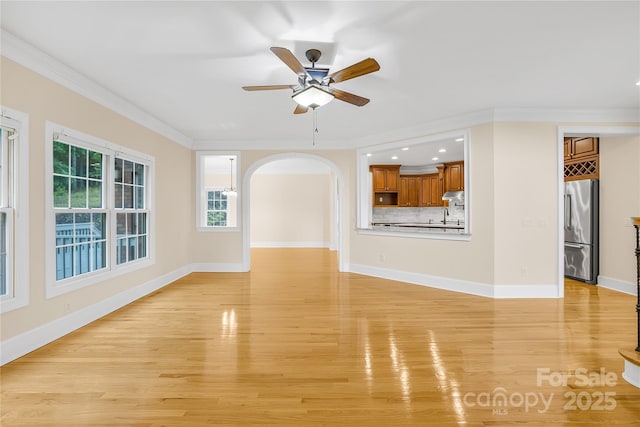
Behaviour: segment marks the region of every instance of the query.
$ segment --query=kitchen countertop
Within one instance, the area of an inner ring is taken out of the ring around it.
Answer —
[[[445,232],[449,230],[454,231],[460,231],[464,230],[464,223],[456,220],[445,224],[436,222],[437,223],[408,223],[386,222],[372,222],[372,228],[380,230],[390,230],[419,231],[423,229],[426,229],[432,232]]]

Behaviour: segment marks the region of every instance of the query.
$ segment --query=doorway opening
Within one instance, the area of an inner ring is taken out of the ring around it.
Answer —
[[[599,192],[599,200],[596,219],[599,232],[599,249],[598,274],[593,281],[596,285],[634,294],[632,280],[623,276],[610,277],[612,271],[626,271],[627,267],[619,268],[625,262],[618,254],[628,252],[629,260],[626,264],[632,265],[632,247],[626,250],[623,242],[628,238],[630,243],[633,239],[630,218],[640,207],[640,196],[630,196],[623,188],[635,188],[632,183],[624,184],[624,180],[640,180],[636,167],[625,168],[618,160],[623,160],[635,166],[640,158],[640,150],[638,146],[640,127],[588,126],[558,127],[558,130],[558,241],[558,297],[564,297],[565,267],[567,255],[565,251],[565,228],[571,225],[567,208],[567,192],[565,188],[565,137],[598,137],[600,142],[599,158],[600,164],[600,174],[598,182]],[[631,156],[616,152],[625,144],[630,145]],[[629,270],[635,273],[635,264]]]
[[[302,248],[309,252],[321,249],[337,257],[337,271],[343,271],[342,246],[343,179],[340,171],[334,163],[320,156],[300,153],[284,153],[266,157],[253,163],[244,174],[242,203],[243,217],[243,271],[251,270],[251,252],[274,249],[273,254],[277,253],[276,249],[283,253],[290,252],[285,249]]]

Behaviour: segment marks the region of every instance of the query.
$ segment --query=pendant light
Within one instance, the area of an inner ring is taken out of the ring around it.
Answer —
[[[236,190],[233,186],[233,166],[234,158],[232,157],[228,160],[230,160],[230,186],[225,188],[222,192],[223,195],[229,196],[236,195],[237,191]]]

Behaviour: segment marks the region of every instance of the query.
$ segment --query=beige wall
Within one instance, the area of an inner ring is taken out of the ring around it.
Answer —
[[[331,199],[335,194],[330,193],[331,185],[331,174],[306,174],[292,175],[254,174],[251,181],[250,239],[252,244],[297,244],[303,246],[312,244],[324,246],[328,246],[332,243],[331,222],[333,215]]]
[[[495,270],[495,284],[557,284],[557,245],[558,239],[557,210],[558,184],[557,125],[550,123],[496,123],[494,138],[495,240],[494,266]]]
[[[633,249],[635,248],[635,231],[629,221],[629,217],[640,216],[640,137],[636,135],[632,137],[601,137],[600,143],[600,276],[616,280],[636,284],[636,261]]]
[[[2,315],[1,335],[3,340],[34,328],[171,272],[189,263],[189,231],[193,223],[194,211],[192,162],[191,151],[5,58],[0,58],[2,96],[0,103],[4,106],[29,114],[29,217],[30,239],[29,243],[30,293],[29,305]],[[45,214],[45,175],[45,121],[51,121],[67,127],[155,157],[155,197],[156,253],[156,262],[153,266],[50,299],[45,299]]]

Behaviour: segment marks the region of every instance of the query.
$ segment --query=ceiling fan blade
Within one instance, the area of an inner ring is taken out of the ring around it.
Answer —
[[[297,105],[293,113],[294,114],[302,114],[307,112],[308,111],[308,107],[300,106],[302,105]]]
[[[346,68],[331,74],[327,77],[331,83],[335,83],[348,80],[357,77],[371,73],[379,70],[380,66],[376,60],[372,58],[368,58]]]
[[[252,91],[271,90],[288,89],[292,89],[293,86],[289,85],[263,85],[259,86],[245,86],[241,87],[246,91]]]
[[[304,67],[293,54],[290,50],[280,47],[271,47],[270,50],[291,69],[295,73],[299,75],[309,75]]]
[[[331,88],[331,90],[336,99],[358,106],[363,106],[367,104],[370,100],[366,98],[344,91],[335,88]]]

